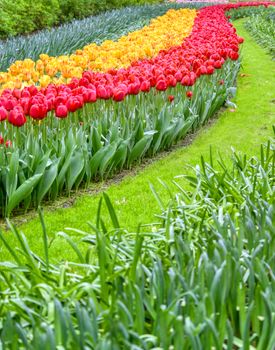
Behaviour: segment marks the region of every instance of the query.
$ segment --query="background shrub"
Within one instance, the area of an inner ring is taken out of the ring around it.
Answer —
[[[39,0],[34,1],[30,0],[18,0],[15,5],[14,0],[0,0],[0,38],[4,39],[10,36],[25,33],[29,33],[40,29],[54,26],[71,20],[75,18],[82,18],[99,13],[99,12],[130,5],[139,5],[147,3],[152,3],[161,2],[158,0],[103,0]]]

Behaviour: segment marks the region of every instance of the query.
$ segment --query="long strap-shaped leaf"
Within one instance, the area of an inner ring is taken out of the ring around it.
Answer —
[[[37,184],[42,176],[42,174],[36,174],[30,178],[15,190],[9,199],[7,207],[7,210],[6,215],[9,216],[13,209],[22,201],[27,197],[30,195],[34,188]]]

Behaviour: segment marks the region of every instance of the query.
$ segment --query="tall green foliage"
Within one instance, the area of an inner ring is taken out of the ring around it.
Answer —
[[[209,164],[203,159],[188,179],[193,188],[190,193],[179,186],[176,194],[171,193],[170,203],[168,207],[163,206],[158,224],[139,226],[135,233],[129,232],[121,226],[108,196],[104,195],[99,205],[96,223],[90,223],[90,232],[69,229],[58,233],[56,239],[64,239],[64,249],[71,249],[75,254],[75,261],[64,261],[60,256],[56,262],[49,259],[49,251],[53,243],[48,240],[46,226],[41,215],[44,252],[40,257],[31,250],[26,237],[11,225],[11,229],[15,239],[15,246],[9,244],[4,233],[0,233],[0,244],[11,253],[12,260],[0,263],[0,347],[4,349],[16,349],[38,350],[42,349],[147,350],[153,349],[196,350],[226,349],[231,350],[273,350],[275,342],[275,284],[274,267],[275,232],[274,171],[274,139],[261,147],[260,157],[248,158],[233,151],[232,166],[225,166],[222,157],[218,159],[219,167],[211,156]],[[113,227],[107,229],[101,215],[102,205],[107,207]],[[69,236],[74,232],[78,237],[78,243]]]
[[[268,50],[275,60],[275,8],[271,6],[271,7],[264,9],[260,12],[257,12],[252,15],[246,23],[245,26],[248,30],[251,35],[255,38],[257,42]]]

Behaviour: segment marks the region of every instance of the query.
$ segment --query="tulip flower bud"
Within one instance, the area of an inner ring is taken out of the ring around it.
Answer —
[[[56,107],[55,113],[56,117],[61,118],[66,118],[68,115],[68,109],[66,105],[60,105]]]
[[[186,97],[190,99],[192,98],[193,94],[193,92],[189,90],[186,92]]]

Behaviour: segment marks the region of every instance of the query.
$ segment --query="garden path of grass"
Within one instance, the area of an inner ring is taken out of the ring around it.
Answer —
[[[159,212],[159,207],[148,185],[152,183],[165,201],[169,198],[167,192],[159,182],[158,178],[170,184],[174,177],[187,172],[186,166],[199,164],[201,155],[208,157],[210,144],[214,155],[221,153],[224,159],[229,159],[231,152],[231,146],[250,155],[258,154],[259,145],[272,135],[272,124],[275,124],[275,63],[270,57],[250,36],[243,27],[244,20],[239,20],[234,22],[239,34],[245,38],[245,42],[242,51],[243,58],[241,71],[238,80],[238,89],[235,101],[238,107],[236,111],[232,112],[228,108],[211,127],[205,127],[199,131],[197,136],[193,143],[186,147],[179,148],[167,156],[140,170],[136,176],[127,176],[119,183],[114,183],[106,190],[113,203],[122,226],[134,231],[139,223],[148,223],[157,221],[155,214]],[[45,208],[45,222],[50,238],[57,232],[67,227],[72,227],[90,232],[87,221],[95,222],[97,207],[101,193],[90,195],[81,195],[70,208],[57,208],[53,213]],[[37,217],[19,227],[28,238],[31,248],[37,253],[43,255],[43,243],[40,223]],[[54,241],[51,250],[51,256],[60,259],[73,259],[73,254],[60,237]],[[7,258],[7,254],[0,250],[2,262]]]

